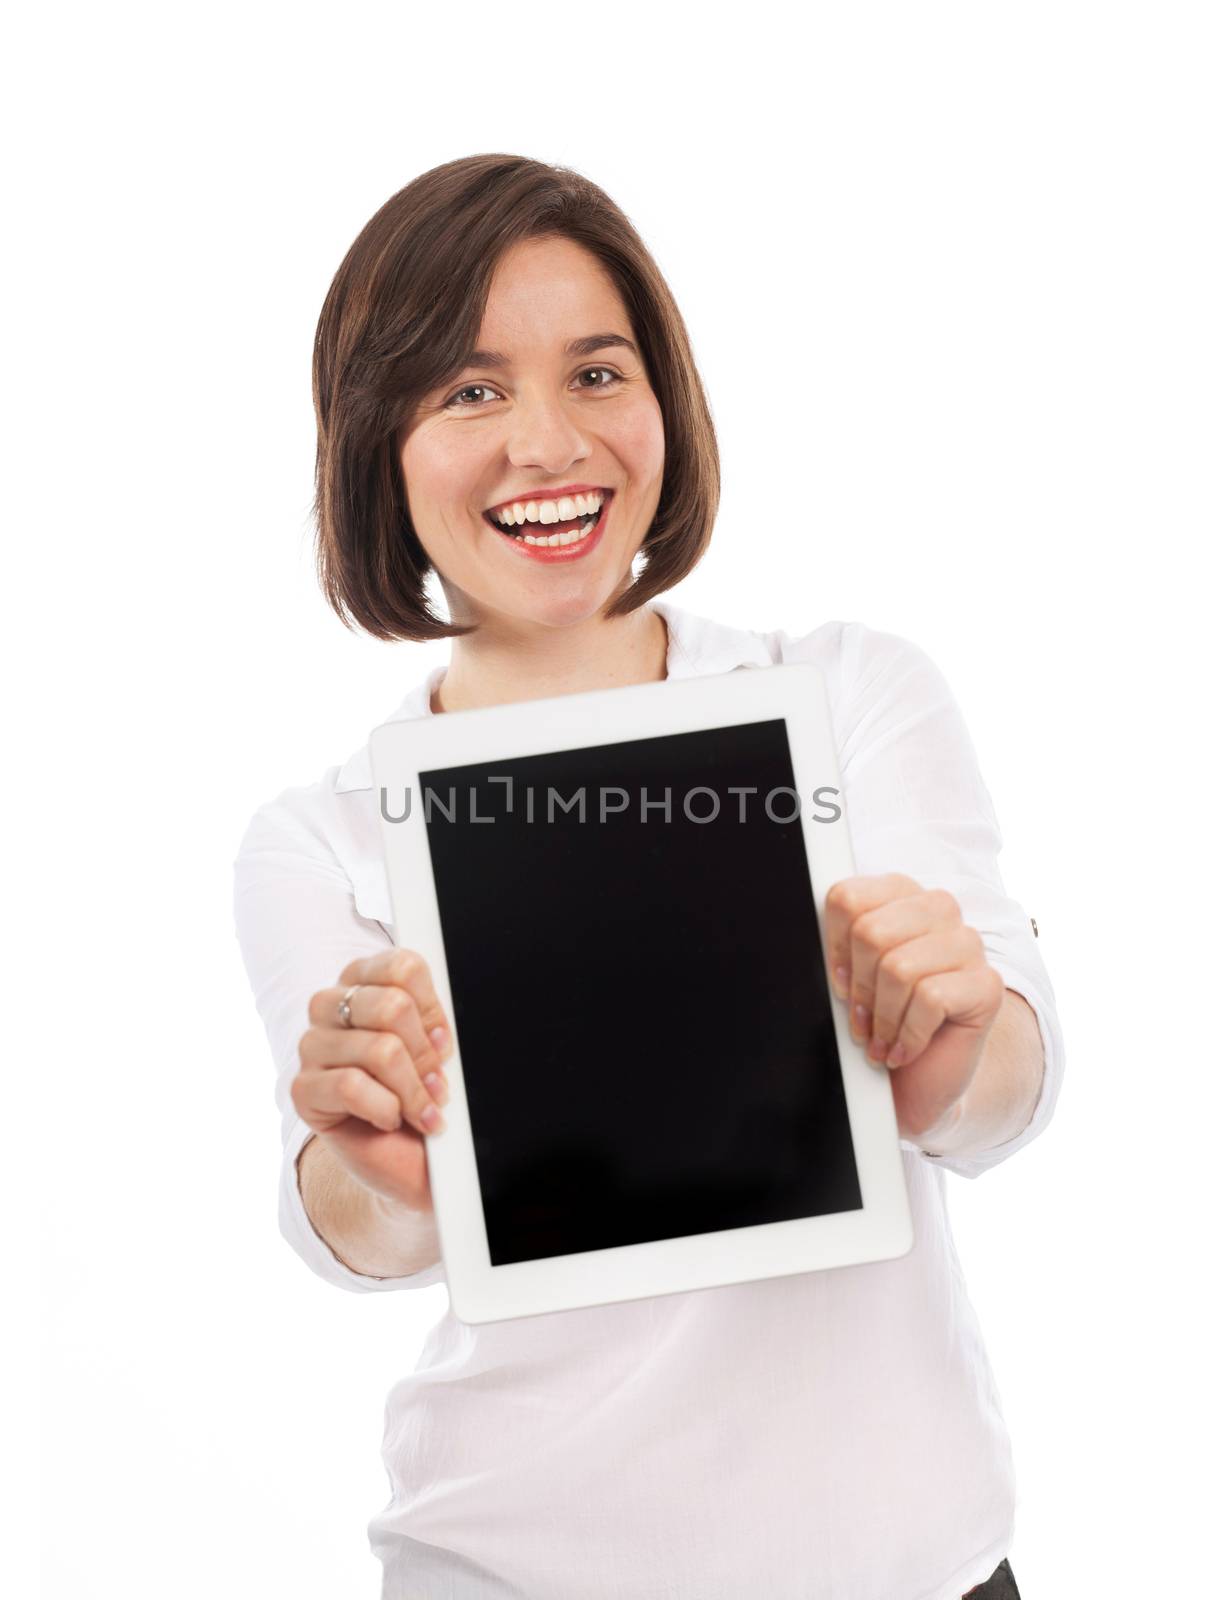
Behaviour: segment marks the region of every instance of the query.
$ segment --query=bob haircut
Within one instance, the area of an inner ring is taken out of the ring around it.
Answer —
[[[721,492],[716,432],[682,318],[665,280],[628,218],[602,190],[573,170],[510,154],[479,154],[445,163],[422,174],[388,200],[359,233],[337,271],[322,306],[313,351],[313,395],[318,431],[314,506],[317,572],[324,595],[343,623],[383,640],[427,641],[475,632],[475,625],[448,624],[430,611],[424,587],[433,568],[409,518],[397,443],[422,398],[462,370],[475,347],[496,263],[512,245],[536,237],[563,236],[592,252],[611,277],[628,312],[664,422],[665,462],[661,498],[640,549],[644,570],[606,609],[608,619],[632,611],[682,579],[699,561],[710,539]]]

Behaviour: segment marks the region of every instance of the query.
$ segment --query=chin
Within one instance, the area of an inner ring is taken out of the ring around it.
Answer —
[[[588,579],[583,583],[574,586],[554,582],[546,593],[540,584],[515,599],[502,595],[497,603],[497,609],[520,620],[529,620],[542,625],[565,627],[588,621],[600,613],[618,593],[632,581],[628,573],[625,581],[617,577],[610,581]]]
[[[561,627],[574,625],[590,620],[602,610],[609,600],[609,594],[583,594],[535,598],[526,608],[528,620],[544,625]]]
[[[520,574],[520,582],[494,586],[450,578],[446,581],[460,597],[460,611],[466,614],[462,619],[494,616],[517,623],[556,627],[573,626],[590,620],[600,613],[616,594],[624,592],[634,581],[630,562],[624,570],[615,574],[578,574],[575,582],[573,568],[539,570],[531,581],[526,581],[530,574]]]

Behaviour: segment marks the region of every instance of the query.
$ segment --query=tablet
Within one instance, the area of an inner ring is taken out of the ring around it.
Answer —
[[[889,1073],[850,1039],[847,1005],[833,997],[823,954],[825,892],[854,870],[824,677],[815,664],[799,663],[580,693],[379,725],[368,740],[397,942],[425,958],[454,1031],[444,1131],[426,1140],[434,1212],[454,1316],[480,1323],[872,1262],[905,1254],[914,1242]]]

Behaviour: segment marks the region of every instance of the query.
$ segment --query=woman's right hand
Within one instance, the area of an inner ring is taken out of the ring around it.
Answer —
[[[385,1199],[412,1211],[433,1212],[424,1135],[441,1131],[444,1124],[438,1109],[450,1097],[442,1066],[451,1050],[451,1031],[425,960],[413,950],[395,948],[350,962],[341,973],[336,986],[315,992],[309,1004],[309,1028],[299,1040],[300,1068],[289,1091],[297,1111],[357,1181]],[[350,1001],[350,1027],[340,1020],[338,1005],[349,988],[358,986]]]

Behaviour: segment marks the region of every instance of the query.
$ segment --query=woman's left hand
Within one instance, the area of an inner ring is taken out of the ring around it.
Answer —
[[[826,895],[826,960],[835,995],[850,1002],[851,1038],[866,1045],[868,1059],[888,1065],[901,1137],[913,1141],[962,1115],[960,1102],[977,1071],[988,1034],[1000,1010],[1006,988],[1000,975],[988,963],[980,934],[964,923],[958,901],[948,890],[928,890],[906,875],[852,876],[833,885]]]

